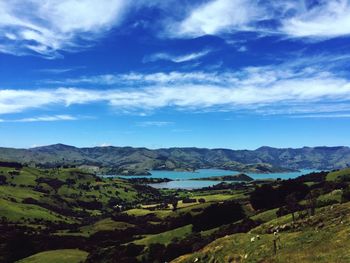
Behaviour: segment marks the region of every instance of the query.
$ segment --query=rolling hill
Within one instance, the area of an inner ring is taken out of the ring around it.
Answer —
[[[281,149],[269,147],[262,147],[255,150],[206,149],[200,148],[177,148],[157,149],[153,150],[145,148],[121,147],[103,147],[81,148],[60,144],[54,145],[25,149],[0,148],[0,160],[9,161],[15,161],[30,164],[34,164],[43,167],[69,166],[82,167],[86,169],[108,174],[147,174],[147,171],[152,169],[161,170],[192,170],[202,168],[218,168],[245,172],[270,173],[309,168],[313,169],[326,170],[338,169],[348,167],[350,163],[350,147],[306,147],[297,149],[289,148]]]

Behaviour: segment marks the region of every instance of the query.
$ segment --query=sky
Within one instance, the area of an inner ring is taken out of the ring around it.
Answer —
[[[104,146],[129,146],[155,148],[170,147],[192,147],[247,149],[255,149],[261,146],[283,147],[324,146],[350,146],[350,1],[342,0],[151,0],[0,0],[0,147],[27,148],[59,143],[81,147]]]

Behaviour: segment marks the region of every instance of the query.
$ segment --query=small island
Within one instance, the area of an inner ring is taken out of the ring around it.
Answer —
[[[201,178],[195,178],[190,180],[193,180],[210,181],[231,181],[248,182],[253,181],[255,180],[251,177],[243,173],[239,173],[241,174],[232,175],[216,176]]]

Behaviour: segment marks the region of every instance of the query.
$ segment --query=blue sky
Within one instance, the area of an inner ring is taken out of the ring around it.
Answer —
[[[31,147],[59,143],[81,146],[127,145],[154,148],[179,146],[244,149],[254,149],[264,145],[286,147],[350,145],[348,137],[350,133],[350,0],[319,1],[303,0],[270,1],[226,0],[135,0],[52,0],[12,1],[0,0],[0,145],[8,147]]]

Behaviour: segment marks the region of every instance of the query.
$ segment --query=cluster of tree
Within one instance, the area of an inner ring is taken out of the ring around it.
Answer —
[[[244,182],[237,183],[237,182],[232,183],[222,182],[221,183],[211,186],[193,190],[194,192],[198,191],[199,192],[203,191],[220,190],[247,190],[248,188],[247,184]]]
[[[131,183],[136,184],[146,184],[161,183],[173,181],[173,180],[166,178],[151,178],[141,177],[139,178],[130,178],[126,179]]]
[[[197,199],[193,198],[186,197],[188,198],[183,198],[182,201],[184,203],[196,203],[197,201]]]
[[[309,187],[303,183],[295,180],[285,180],[287,181],[282,181],[279,185],[275,186],[274,184],[265,184],[261,186],[256,187],[254,191],[250,195],[250,202],[254,209],[258,210],[263,209],[270,209],[280,207],[286,205],[286,199],[289,195],[293,194],[293,199],[300,200],[304,198],[310,191]]]
[[[88,247],[86,242],[86,238],[81,237],[67,236],[57,236],[49,234],[45,230],[40,232],[38,229],[36,233],[31,232],[31,228],[26,227],[22,225],[0,225],[0,262],[9,263],[15,262],[20,259],[24,258],[39,252],[47,250],[59,249],[68,248],[78,248],[83,249]]]
[[[41,177],[37,179],[36,180],[36,181],[38,184],[45,183],[55,190],[56,191],[63,185],[66,183],[58,179],[54,178],[47,178]]]
[[[320,171],[322,172],[313,172],[308,174],[302,175],[293,180],[303,182],[321,182],[325,181],[326,177],[327,176],[329,172],[325,171]]]
[[[221,225],[228,224],[241,219],[245,217],[245,215],[241,205],[233,201],[225,201],[227,202],[213,204],[203,210],[203,212],[198,215],[194,216],[192,223],[193,225],[193,231],[197,231],[196,232],[210,229]]]
[[[0,161],[0,167],[5,167],[9,168],[22,169],[23,167],[24,166],[20,163],[16,162],[12,162]]]

